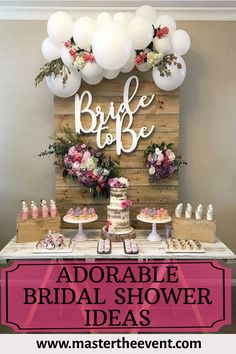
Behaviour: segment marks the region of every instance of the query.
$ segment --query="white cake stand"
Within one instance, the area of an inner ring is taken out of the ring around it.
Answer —
[[[139,215],[137,216],[137,220],[138,220],[145,223],[151,223],[152,225],[152,229],[151,233],[147,236],[147,240],[150,241],[161,241],[162,239],[160,235],[157,231],[157,224],[164,224],[169,222],[173,219],[170,217],[169,217],[163,220],[156,220],[156,221],[144,219]]]
[[[99,218],[98,217],[97,215],[89,219],[79,220],[80,221],[74,220],[69,219],[67,215],[66,214],[63,218],[63,222],[64,221],[68,223],[74,224],[78,224],[78,231],[73,238],[74,241],[84,241],[88,239],[88,238],[85,234],[83,228],[83,224],[88,223],[90,223],[95,221]]]

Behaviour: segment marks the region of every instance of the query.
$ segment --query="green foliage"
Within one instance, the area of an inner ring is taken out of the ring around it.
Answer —
[[[68,74],[70,74],[70,72],[68,68],[64,65],[60,57],[59,59],[58,59],[52,60],[51,62],[47,63],[42,67],[41,66],[39,74],[35,77],[34,82],[35,80],[35,86],[38,86],[44,79],[46,77],[54,76],[54,78],[55,78],[60,75],[62,75],[62,81],[64,86],[68,78]]]

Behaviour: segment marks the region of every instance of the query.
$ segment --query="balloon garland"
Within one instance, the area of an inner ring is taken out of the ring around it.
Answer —
[[[170,15],[162,15],[158,17],[155,9],[147,4],[138,8],[134,14],[118,12],[113,17],[107,12],[100,13],[95,20],[85,15],[74,22],[68,13],[60,11],[53,13],[48,21],[47,26],[48,37],[42,42],[42,51],[44,58],[48,61],[35,79],[36,86],[45,78],[50,91],[60,97],[69,97],[74,95],[79,89],[81,82],[81,78],[90,85],[97,85],[103,78],[112,79],[118,76],[120,72],[126,73],[132,71],[135,66],[139,70],[144,72],[151,69],[154,82],[160,89],[168,91],[174,90],[182,84],[186,75],[186,65],[182,56],[188,52],[191,42],[188,33],[182,29],[176,30],[176,22]]]

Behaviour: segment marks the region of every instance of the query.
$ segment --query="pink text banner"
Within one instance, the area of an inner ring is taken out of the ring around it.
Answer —
[[[222,266],[218,261],[158,261],[154,260],[146,261],[127,260],[65,261],[55,261],[16,261],[10,266],[1,270],[2,287],[1,292],[1,323],[12,328],[16,332],[45,332],[106,333],[111,332],[115,333],[124,332],[129,333],[144,332],[148,333],[169,332],[216,332],[223,326],[231,323],[231,270]]]

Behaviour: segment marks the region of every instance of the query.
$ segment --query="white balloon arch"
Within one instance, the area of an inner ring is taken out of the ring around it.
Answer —
[[[135,66],[141,71],[147,71],[151,69],[154,82],[160,89],[168,91],[174,90],[181,85],[185,78],[186,72],[186,66],[182,56],[188,52],[191,42],[188,33],[181,29],[176,30],[176,22],[171,16],[167,15],[158,16],[155,9],[147,4],[138,8],[134,14],[118,12],[113,17],[107,12],[100,13],[95,20],[85,15],[74,22],[67,13],[60,11],[53,13],[48,21],[47,27],[48,37],[42,42],[42,52],[51,69],[44,72],[49,90],[59,97],[68,97],[74,94],[80,87],[81,79],[92,85],[99,83],[104,77],[110,80],[115,78],[121,72],[131,72]],[[53,68],[55,63],[61,67],[61,72],[55,72]],[[62,76],[66,71],[66,78]]]

